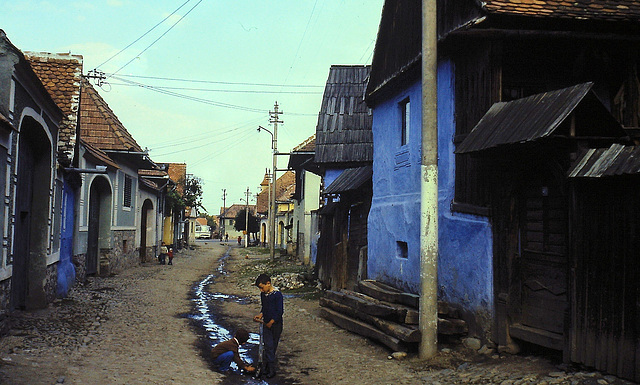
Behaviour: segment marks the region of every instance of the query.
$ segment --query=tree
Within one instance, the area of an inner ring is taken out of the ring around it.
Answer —
[[[241,231],[246,229],[245,225],[246,215],[246,210],[242,208],[238,213],[235,218],[234,222],[235,222],[234,226],[237,231]],[[260,228],[260,224],[258,218],[249,211],[249,233],[257,233]]]
[[[206,214],[203,216],[206,218],[207,222],[207,224],[210,228],[213,231],[217,230],[217,225],[215,220],[215,216]]]
[[[187,175],[185,179],[184,178],[182,182],[183,188],[182,198],[186,207],[194,208],[198,208],[205,209],[202,205],[202,182],[200,178],[193,176]]]

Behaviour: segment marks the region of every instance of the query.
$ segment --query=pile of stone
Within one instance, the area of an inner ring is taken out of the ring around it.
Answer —
[[[305,284],[304,276],[300,274],[296,273],[282,273],[272,277],[272,284],[277,287],[281,290],[292,290],[302,288]]]

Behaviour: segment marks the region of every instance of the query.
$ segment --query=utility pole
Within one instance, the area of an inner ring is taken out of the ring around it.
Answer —
[[[269,221],[270,223],[270,237],[269,241],[270,247],[270,256],[272,260],[275,259],[275,230],[276,220],[275,216],[277,211],[276,206],[276,180],[277,156],[278,152],[277,147],[277,128],[279,123],[283,123],[283,121],[279,120],[279,115],[283,113],[280,109],[276,100],[274,107],[274,111],[269,111],[270,116],[269,123],[274,125],[273,126],[272,146],[273,150],[272,168],[271,189],[272,193],[270,195],[271,200],[270,205]]]
[[[221,242],[224,237],[226,233],[225,219],[226,213],[226,189],[222,189],[223,193],[223,209],[221,219]]]
[[[420,358],[425,359],[431,358],[437,354],[437,283],[438,237],[438,159],[437,88],[437,0],[422,0],[422,114],[421,183],[420,255],[420,269],[421,291],[419,307],[419,330],[421,331]]]
[[[245,217],[245,233],[246,231],[245,238],[245,248],[248,247],[249,227],[248,218],[249,220],[249,196],[250,194],[249,187],[247,187],[246,193],[246,197],[245,204],[246,202]]]

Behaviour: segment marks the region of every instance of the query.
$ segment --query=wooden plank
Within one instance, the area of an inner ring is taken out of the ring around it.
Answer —
[[[519,324],[510,325],[509,332],[510,336],[516,338],[520,339],[539,345],[553,349],[559,350],[563,350],[563,338],[561,334],[554,333],[534,328]]]
[[[359,282],[358,286],[360,292],[371,296],[380,300],[407,305],[415,308],[419,308],[419,295],[404,292],[398,289],[380,282],[369,280],[364,280]]]
[[[407,326],[359,312],[355,309],[335,301],[325,298],[320,298],[320,305],[324,307],[328,307],[340,313],[350,317],[358,319],[378,328],[380,330],[393,337],[405,342],[419,342],[421,333],[416,327]]]
[[[378,341],[395,351],[407,351],[409,347],[396,338],[390,336],[370,325],[339,313],[333,310],[324,307],[319,309],[322,317],[332,322],[341,328]]]
[[[378,302],[369,301],[343,292],[331,291],[325,291],[325,297],[327,298],[355,309],[356,310],[371,315],[383,318],[392,319],[398,319],[398,309]]]
[[[419,312],[414,308],[399,304],[395,304],[388,302],[379,300],[365,294],[347,290],[341,290],[341,292],[361,299],[367,301],[391,307],[396,309],[396,315],[394,319],[395,320],[400,323],[416,325],[419,323]]]

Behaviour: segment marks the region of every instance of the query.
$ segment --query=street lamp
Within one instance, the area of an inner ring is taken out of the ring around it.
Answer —
[[[277,138],[275,133],[277,133],[277,127],[276,125],[273,132],[261,126],[258,126],[258,132],[263,130],[269,133],[272,138],[272,148],[273,152],[272,159],[272,172],[269,189],[270,189],[270,197],[268,218],[269,224],[269,246],[271,259],[275,259],[275,195],[276,168],[277,160]]]

